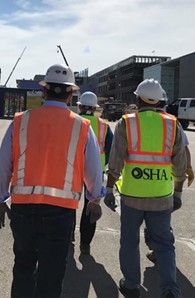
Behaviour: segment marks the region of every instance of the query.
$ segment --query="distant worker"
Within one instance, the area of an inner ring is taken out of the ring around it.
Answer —
[[[87,211],[90,215],[90,219],[93,223],[101,217],[100,199],[106,193],[102,183],[102,172],[98,143],[88,120],[81,117],[68,109],[67,104],[71,99],[73,91],[79,89],[75,84],[73,71],[65,65],[57,64],[49,67],[43,81],[39,84],[43,86],[45,101],[42,106],[32,110],[16,114],[13,122],[8,129],[3,140],[0,152],[0,196],[5,198],[11,180],[11,227],[14,239],[14,249],[15,259],[13,271],[13,279],[11,297],[60,297],[63,279],[65,273],[67,256],[70,243],[75,210],[78,206],[84,182],[87,189],[86,195],[88,199]],[[0,212],[6,206],[2,203],[0,207]]]
[[[82,94],[79,101],[77,102],[79,109],[80,113],[79,115],[84,118],[90,120],[91,125],[94,132],[97,138],[98,143],[100,148],[100,154],[102,165],[102,169],[104,173],[105,169],[105,166],[108,162],[113,136],[110,126],[106,122],[106,121],[98,117],[94,116],[97,107],[99,107],[97,97],[93,92],[88,91]],[[84,187],[84,206],[81,217],[80,224],[80,247],[81,253],[86,254],[90,254],[90,244],[94,236],[96,228],[96,222],[91,223],[90,219],[90,215],[86,213],[87,203],[88,205],[88,200],[86,194],[86,187]]]
[[[148,79],[141,82],[137,87],[135,93],[137,98],[138,108],[138,112],[123,116],[116,126],[108,165],[108,171],[107,192],[104,202],[111,210],[115,211],[116,206],[115,199],[113,192],[113,187],[116,181],[121,197],[121,225],[120,248],[120,265],[123,276],[119,283],[119,288],[122,294],[126,297],[140,297],[140,254],[139,250],[140,234],[140,227],[144,220],[147,227],[148,233],[153,244],[157,262],[160,278],[160,283],[161,297],[181,297],[181,292],[176,280],[176,266],[174,242],[174,238],[171,228],[171,215],[173,207],[173,199],[181,200],[182,194],[183,184],[186,178],[186,170],[187,166],[185,148],[182,139],[181,128],[174,116],[165,113],[157,110],[157,105],[160,101],[164,101],[164,91],[159,83],[153,79]],[[174,185],[174,193],[172,189]],[[174,182],[173,186],[172,178]]]

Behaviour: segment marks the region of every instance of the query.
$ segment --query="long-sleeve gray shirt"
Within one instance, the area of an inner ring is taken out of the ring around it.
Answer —
[[[119,120],[116,127],[113,140],[110,154],[107,173],[109,174],[117,180],[118,180],[121,175],[124,164],[124,160],[127,159],[128,154],[127,150],[128,146],[126,132],[126,124],[123,118]],[[187,166],[186,160],[186,156],[185,147],[182,136],[182,131],[181,127],[179,123],[177,123],[175,143],[174,144],[172,158],[172,173],[174,181],[184,181],[186,178],[186,174],[185,174]],[[170,197],[152,198],[144,198],[132,197],[121,195],[121,199],[125,202],[125,204],[136,209],[148,211],[159,211],[168,209],[173,207],[173,199],[172,194]],[[131,183],[131,181],[128,182]]]

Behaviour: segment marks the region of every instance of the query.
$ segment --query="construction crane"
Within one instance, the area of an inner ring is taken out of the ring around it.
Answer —
[[[69,66],[69,65],[64,54],[62,49],[60,45],[57,45],[57,47],[58,47],[60,51],[67,66]]]
[[[13,73],[19,61],[22,57],[26,49],[26,47],[25,47],[22,52],[20,56],[14,66],[11,72],[6,81],[4,85],[4,87],[6,87],[9,80],[10,80],[11,76]]]

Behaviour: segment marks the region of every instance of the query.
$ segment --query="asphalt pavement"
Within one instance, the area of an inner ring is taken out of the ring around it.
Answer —
[[[103,212],[102,218],[98,221],[96,233],[91,246],[91,255],[81,255],[79,248],[79,225],[83,202],[81,198],[80,206],[77,212],[76,237],[75,242],[71,244],[68,259],[67,268],[63,285],[63,290],[61,298],[65,297],[68,298],[119,298],[123,297],[118,290],[118,282],[122,276],[120,271],[119,258],[120,226],[120,208],[114,213],[107,208],[104,204],[102,204]],[[183,298],[195,298],[195,219],[194,212],[195,208],[194,195],[195,181],[190,188],[185,187],[184,191],[186,200],[182,209],[174,213],[172,223],[175,236],[175,242],[177,261],[177,275],[178,281],[183,293]],[[13,241],[8,220],[6,220],[6,227],[0,230],[0,298],[9,298],[12,278],[12,270],[14,257],[12,249]],[[157,268],[146,258],[147,248],[144,242],[143,233],[143,227],[140,234],[140,248],[142,276],[141,295],[142,298],[159,298],[160,294],[158,285],[159,281]],[[0,142],[7,127],[10,121],[6,120],[0,120]],[[190,130],[188,136],[192,141],[192,152],[195,152],[195,132],[192,128],[192,134]],[[193,154],[193,166],[195,169],[194,158]],[[120,200],[118,196],[117,197],[120,206]]]

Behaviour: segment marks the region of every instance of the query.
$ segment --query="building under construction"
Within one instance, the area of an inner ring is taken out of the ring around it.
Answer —
[[[80,88],[80,94],[86,91],[91,91],[97,94],[101,106],[104,104],[105,100],[121,102],[128,105],[135,103],[135,96],[133,92],[135,91],[138,84],[145,78],[153,78],[159,81],[166,92],[169,100],[171,102],[181,97],[195,97],[195,84],[193,84],[195,67],[195,52],[172,60],[170,57],[160,56],[146,56],[134,55],[100,71],[88,77],[88,68],[81,72],[75,72],[75,77],[76,83]],[[17,80],[17,88],[6,88],[6,84],[0,88],[0,118],[6,118],[13,117],[14,112],[22,110],[27,108],[32,107],[31,103],[35,102],[36,94],[41,90],[38,82],[43,79],[44,75],[37,75],[31,80]],[[71,102],[71,105],[76,105],[77,98]],[[33,95],[33,100],[27,100],[30,91],[31,99]],[[39,95],[39,105],[41,101]]]
[[[137,86],[143,79],[143,72],[146,67],[165,62],[171,59],[170,57],[158,56],[160,57],[154,56],[140,56],[134,55],[94,74],[90,77],[89,81],[94,83],[93,86],[93,90],[99,97],[106,98],[111,98],[116,101],[120,101],[125,103],[130,104],[135,102],[135,97],[134,92]]]

